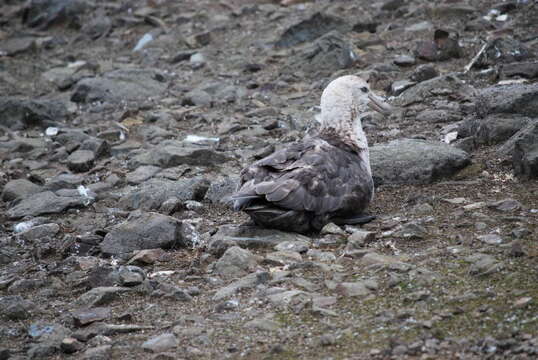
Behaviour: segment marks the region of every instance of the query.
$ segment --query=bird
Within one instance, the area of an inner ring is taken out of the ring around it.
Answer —
[[[320,124],[317,135],[305,136],[302,140],[292,143],[253,163],[241,171],[237,190],[231,197],[234,211],[242,211],[249,215],[255,224],[262,227],[306,234],[318,231],[331,222],[339,225],[350,224],[363,224],[375,218],[365,213],[374,195],[374,185],[370,163],[368,143],[362,124],[364,118],[371,115],[371,109],[387,116],[392,111],[392,107],[370,89],[369,84],[359,76],[346,75],[337,78],[329,83],[322,93],[320,105],[321,109]]]

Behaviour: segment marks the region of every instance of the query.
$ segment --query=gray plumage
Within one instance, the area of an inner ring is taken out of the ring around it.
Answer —
[[[303,233],[320,230],[327,222],[344,223],[359,223],[368,220],[364,213],[373,197],[374,189],[370,167],[367,140],[362,130],[361,119],[370,107],[377,111],[387,112],[390,108],[370,91],[366,82],[355,76],[343,76],[330,83],[323,93],[321,101],[322,110],[319,136],[306,138],[299,142],[293,143],[250,165],[241,172],[239,190],[231,197],[234,201],[234,209],[245,211],[256,224],[266,227]]]

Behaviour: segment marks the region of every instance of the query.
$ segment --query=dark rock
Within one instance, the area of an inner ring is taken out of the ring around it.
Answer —
[[[476,109],[479,114],[484,117],[489,114],[501,113],[513,115],[517,114],[534,118],[538,116],[538,83],[533,84],[522,84],[500,85],[485,88],[480,90],[477,96],[477,104]]]
[[[435,66],[431,64],[423,64],[419,66],[411,73],[410,77],[410,81],[411,80],[415,82],[420,82],[428,80],[435,78],[439,76],[439,73]]]
[[[159,80],[164,77],[159,71],[148,69],[119,69],[104,74],[102,77],[86,78],[79,81],[76,85],[71,100],[75,102],[89,103],[99,101],[103,102],[116,103],[124,101],[130,101],[147,100],[162,95],[167,87],[166,83]]]
[[[100,246],[102,253],[108,255],[117,255],[143,249],[166,248],[185,246],[185,240],[180,236],[181,223],[177,220],[171,217],[152,212],[148,213],[139,212],[130,216],[128,220],[117,226],[106,235]]]
[[[415,85],[417,83],[407,80],[400,80],[396,81],[391,84],[390,93],[392,95],[397,96],[407,89]]]
[[[45,186],[48,190],[55,191],[62,189],[74,189],[81,185],[84,180],[84,178],[80,175],[66,173],[64,174],[60,174],[51,178],[47,180]]]
[[[496,210],[503,212],[510,212],[517,211],[522,209],[522,204],[518,201],[514,199],[508,198],[506,199],[505,199],[489,203],[488,206],[489,207]]]
[[[182,105],[191,106],[210,106],[213,102],[213,97],[207,92],[203,90],[199,89],[194,89],[185,94],[185,96],[182,102]]]
[[[50,224],[45,224],[34,226],[27,230],[20,233],[18,236],[28,241],[33,242],[38,242],[43,239],[50,238],[56,235],[60,230],[60,225],[53,223],[48,223]]]
[[[186,179],[175,181],[156,179],[152,179],[144,183],[140,187],[125,195],[119,200],[119,207],[130,210],[138,209],[145,210],[154,210],[159,209],[164,202],[171,198],[175,197],[181,202],[189,200],[203,200],[209,185],[208,181],[205,178],[197,177],[196,178]]]
[[[107,360],[111,358],[112,350],[112,346],[110,345],[100,345],[102,346],[92,347],[87,349],[84,353],[82,357],[83,360]]]
[[[269,281],[271,277],[269,272],[258,272],[249,274],[244,277],[233,282],[225,287],[218,289],[216,293],[213,297],[213,301],[219,301],[233,295],[239,291],[244,289],[253,288],[261,284],[265,284]]]
[[[138,184],[142,183],[151,178],[160,171],[162,171],[160,167],[150,165],[145,166],[140,166],[134,171],[126,175],[126,181],[130,184]]]
[[[425,41],[417,43],[417,48],[415,52],[418,58],[429,61],[443,61],[452,58],[457,58],[461,57],[462,53],[457,36],[446,31],[438,29],[434,32],[434,41]]]
[[[31,27],[38,27],[42,29],[46,29],[54,25],[63,24],[67,24],[69,25],[76,24],[78,19],[89,7],[85,1],[81,0],[31,0],[28,4],[23,14],[23,22]]]
[[[84,172],[88,171],[93,168],[95,161],[95,155],[92,151],[86,150],[78,150],[69,155],[67,159],[67,165],[70,170],[74,172]]]
[[[212,166],[219,165],[229,160],[227,156],[208,147],[201,147],[187,146],[183,143],[173,140],[167,140],[162,142],[159,146],[153,148],[135,157],[131,162],[135,165],[152,165],[166,168],[173,167],[185,164],[196,166]]]
[[[448,176],[452,175],[470,163],[469,155],[463,151],[442,143],[430,142],[422,140],[403,139],[401,140],[396,140],[386,144],[376,145],[371,148],[370,153],[373,174],[387,184],[406,183],[430,183],[442,177]]]
[[[84,346],[81,342],[76,339],[71,337],[68,337],[63,339],[60,345],[60,349],[65,353],[70,354],[80,351]]]
[[[2,193],[2,200],[6,202],[21,199],[27,198],[27,197],[42,191],[42,187],[29,181],[25,179],[16,179],[8,182],[4,187]]]
[[[78,305],[83,306],[89,308],[108,304],[118,299],[120,294],[127,292],[132,290],[130,288],[122,287],[96,287],[81,295],[75,302]]]
[[[394,11],[398,9],[404,5],[405,4],[405,0],[386,0],[381,7],[381,10],[388,11]]]
[[[410,88],[404,91],[401,95],[394,99],[394,104],[400,106],[407,106],[418,103],[423,103],[433,97],[441,96],[446,97],[450,96],[451,97],[470,100],[474,98],[475,94],[474,88],[468,85],[453,75],[449,74],[445,75],[421,82]]]
[[[34,126],[44,127],[55,124],[66,119],[67,115],[67,110],[63,102],[54,100],[34,99],[31,100],[18,97],[8,97],[0,97],[0,125],[16,130],[24,129]]]
[[[505,78],[510,77],[518,76],[531,79],[538,77],[538,61],[531,61],[529,62],[517,62],[503,65],[501,69],[501,76]]]
[[[18,295],[0,297],[0,317],[15,321],[28,319],[36,308],[35,304],[30,301],[25,299]]]
[[[15,36],[7,39],[1,42],[0,47],[2,53],[8,56],[13,56],[27,52],[34,51],[37,49],[36,42],[36,38],[32,36]]]
[[[27,216],[36,216],[48,214],[60,213],[65,210],[72,207],[85,206],[85,199],[81,197],[70,197],[56,196],[53,192],[47,191],[32,195],[23,200],[8,210],[5,214],[11,219],[15,219]]]
[[[121,266],[118,272],[119,277],[119,281],[121,285],[128,287],[139,285],[146,279],[146,273],[140,267],[127,265],[129,266]]]
[[[73,317],[75,325],[79,327],[87,325],[97,321],[102,321],[111,318],[111,309],[107,307],[95,307],[90,309],[83,309],[72,311],[71,313]]]
[[[483,119],[471,118],[464,121],[458,128],[458,135],[462,137],[466,137],[473,136],[477,144],[492,145],[502,142],[508,139],[532,121],[530,118],[518,116],[511,116],[500,114],[496,115],[490,115]]]
[[[538,122],[533,122],[515,135],[514,145],[514,149],[512,157],[514,172],[517,176],[525,179],[538,178]]]
[[[290,27],[281,35],[279,40],[274,44],[278,47],[289,47],[314,40],[331,31],[336,30],[343,32],[345,32],[351,27],[341,19],[325,14],[317,12],[309,18],[298,23]]]
[[[294,73],[300,71],[309,77],[315,77],[323,75],[329,75],[338,70],[345,69],[351,67],[358,58],[349,42],[345,39],[343,35],[336,31],[333,31],[321,37],[311,44],[307,45],[301,49],[288,60],[288,64],[286,68],[289,72]]]

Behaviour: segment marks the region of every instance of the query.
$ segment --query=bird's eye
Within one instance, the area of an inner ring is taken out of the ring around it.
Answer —
[[[363,87],[360,89],[363,93],[367,93],[368,91],[367,87]]]

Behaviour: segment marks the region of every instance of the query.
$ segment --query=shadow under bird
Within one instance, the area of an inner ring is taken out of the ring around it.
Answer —
[[[372,110],[385,114],[391,113],[392,108],[369,89],[368,83],[359,77],[348,75],[333,80],[324,90],[321,97],[321,122],[318,135],[305,138],[301,141],[293,143],[254,163],[242,170],[238,190],[232,197],[234,210],[246,212],[256,224],[263,227],[303,233],[318,231],[329,222],[340,224],[360,224],[373,220],[365,212],[374,195],[374,185],[371,171],[367,138],[362,127],[362,119]]]

